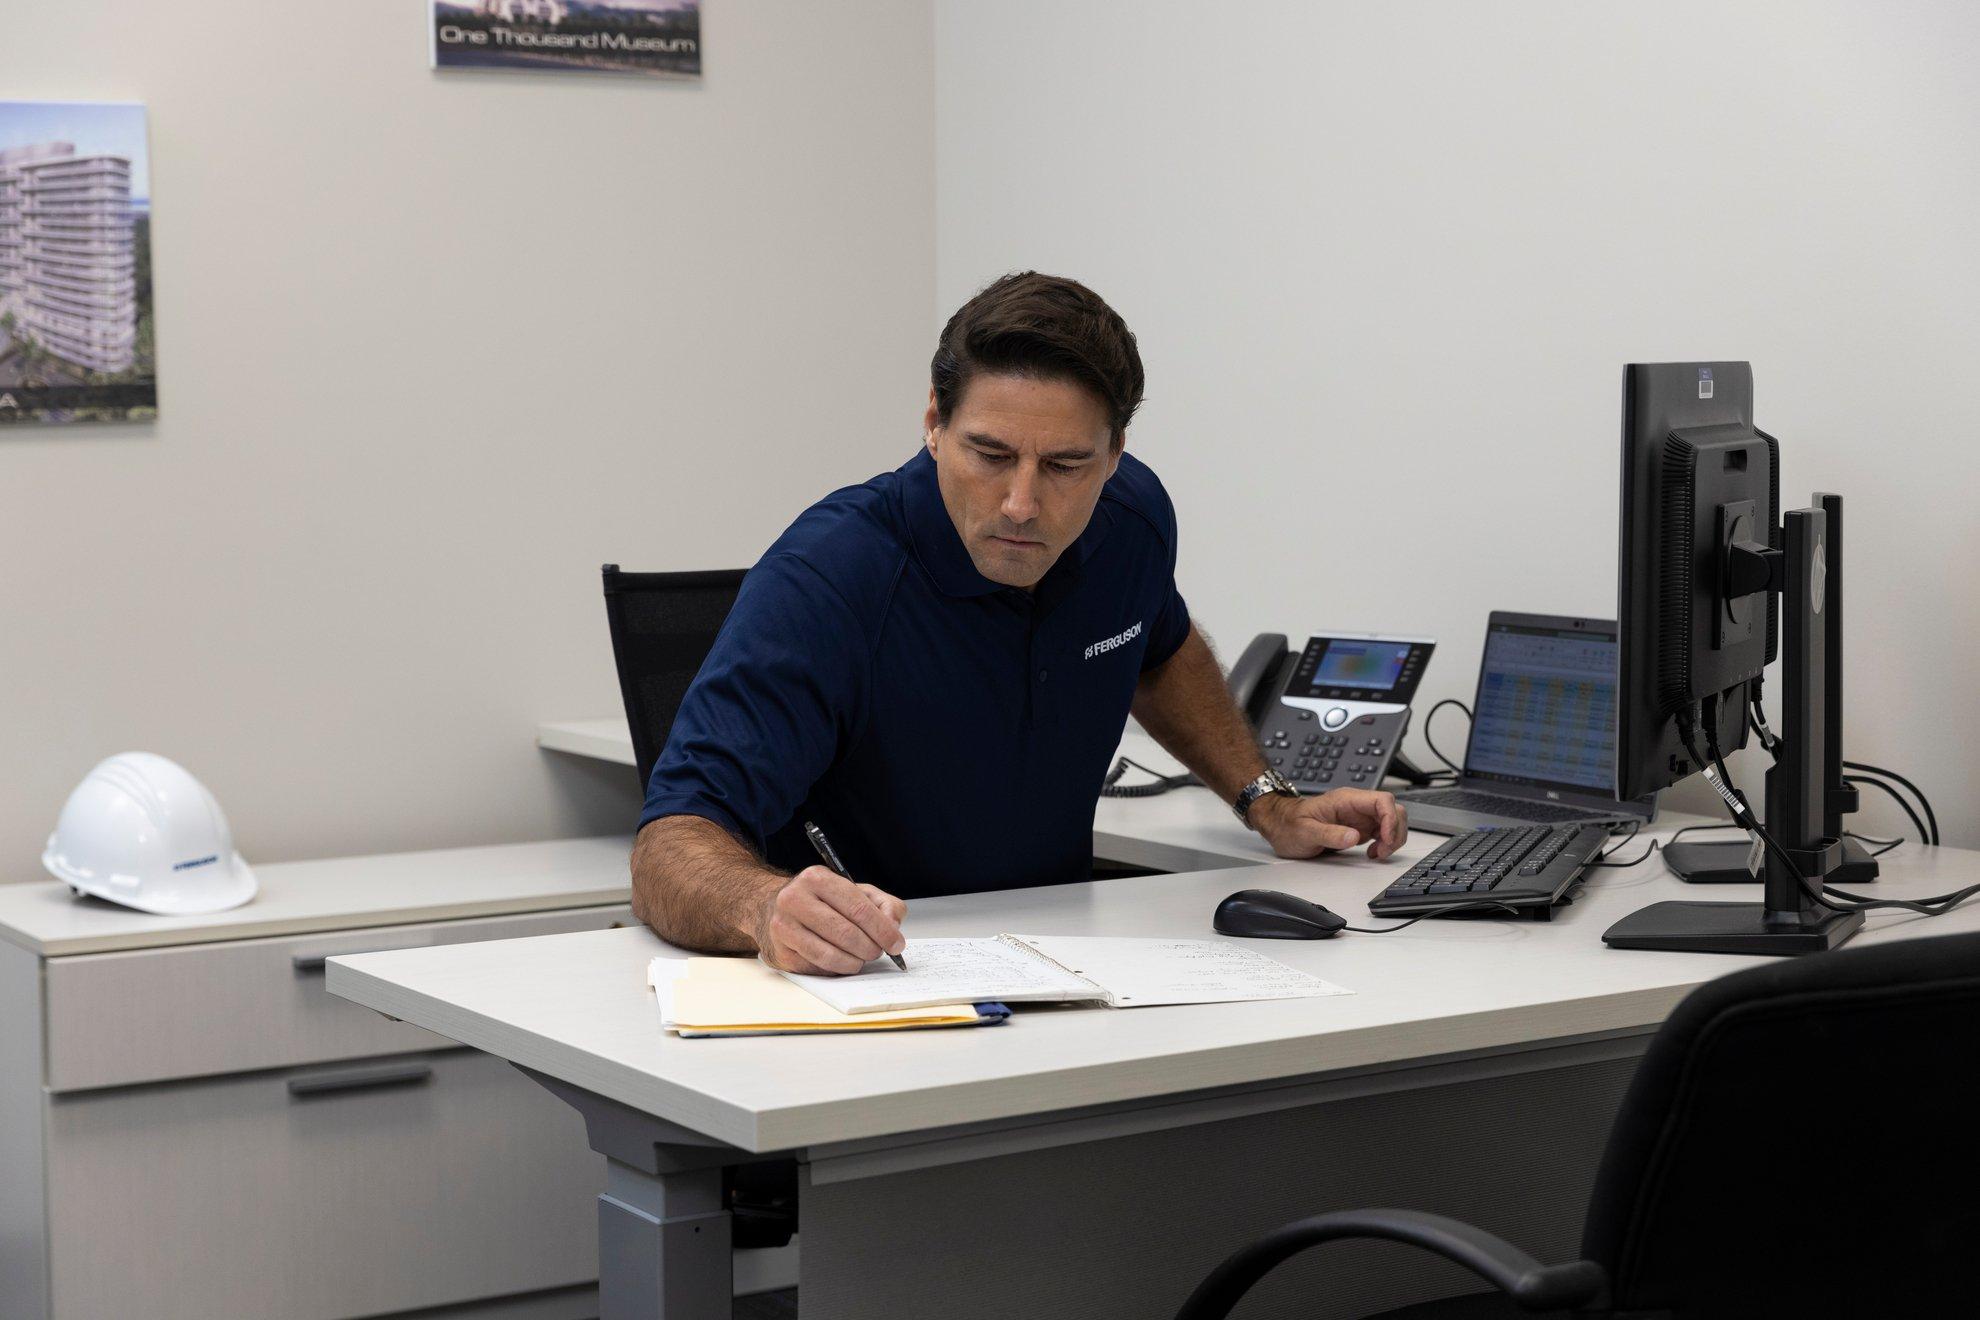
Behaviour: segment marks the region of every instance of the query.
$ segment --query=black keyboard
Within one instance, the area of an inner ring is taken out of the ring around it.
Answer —
[[[1488,901],[1516,909],[1522,914],[1551,920],[1552,909],[1582,877],[1583,867],[1600,853],[1610,838],[1607,826],[1586,824],[1482,829],[1446,840],[1373,899],[1369,910],[1381,916],[1415,916]],[[1488,916],[1493,909],[1480,906],[1474,910]]]
[[[1411,792],[1403,797],[1404,804],[1419,803],[1457,810],[1469,810],[1543,823],[1587,820],[1597,814],[1585,808],[1574,808],[1463,789],[1447,789],[1422,792]]]

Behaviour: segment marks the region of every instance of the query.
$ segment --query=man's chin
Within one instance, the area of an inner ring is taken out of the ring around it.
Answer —
[[[1052,559],[1041,545],[1036,551],[1004,546],[992,542],[984,554],[972,556],[978,572],[987,579],[1000,585],[1028,589],[1037,585],[1051,565]]]

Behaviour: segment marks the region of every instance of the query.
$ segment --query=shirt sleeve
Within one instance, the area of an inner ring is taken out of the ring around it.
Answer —
[[[664,816],[687,814],[710,819],[761,851],[767,838],[791,820],[814,786],[852,742],[864,717],[869,669],[868,627],[821,574],[795,555],[778,554],[751,569],[709,655],[684,698],[648,786],[639,826]]]
[[[1178,560],[1177,541],[1177,521],[1172,502],[1157,481],[1155,488],[1160,497],[1158,506],[1150,510],[1151,519],[1167,547],[1166,570],[1161,576],[1158,597],[1161,603],[1149,628],[1149,639],[1143,654],[1141,669],[1144,673],[1163,664],[1178,651],[1189,634],[1191,626],[1189,609],[1175,582],[1175,572]]]

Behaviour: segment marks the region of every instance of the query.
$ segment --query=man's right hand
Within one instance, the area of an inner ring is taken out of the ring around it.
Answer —
[[[842,975],[856,972],[883,954],[899,954],[906,948],[899,922],[906,914],[907,903],[870,885],[857,884],[821,865],[813,865],[796,874],[763,903],[758,912],[754,937],[764,960],[774,967],[798,973]]]

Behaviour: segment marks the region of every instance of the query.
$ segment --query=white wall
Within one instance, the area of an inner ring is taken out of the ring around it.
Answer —
[[[217,792],[251,861],[631,830],[638,797],[631,772],[536,750],[536,722],[619,710],[596,569],[744,565],[818,493],[899,463],[917,441],[933,300],[932,14],[913,0],[709,0],[704,9],[705,77],[692,83],[428,70],[424,5],[69,0],[10,6],[0,25],[0,86],[11,99],[142,100],[150,106],[161,418],[154,425],[0,431],[0,880],[28,880],[64,795],[101,755],[141,747],[181,759]]]
[[[1148,401],[1129,441],[1165,478],[1182,514],[1182,587],[1230,660],[1252,632],[1327,628],[1429,631],[1442,640],[1417,706],[1470,693],[1489,609],[1613,614],[1620,365],[1630,361],[1750,358],[1760,423],[1785,441],[1784,495],[1836,488],[1849,496],[1849,754],[1910,773],[1934,796],[1948,841],[1980,846],[1980,688],[1971,675],[1980,650],[1980,446],[1980,243],[1978,8],[1960,3],[1257,3],[1210,6],[1173,0],[947,1],[936,19],[938,305],[948,308],[999,272],[1026,266],[1079,276],[1109,298],[1137,331],[1149,373]],[[1863,823],[1895,830],[1901,817],[1876,801]],[[1461,748],[1462,720],[1446,714],[1439,741]]]

